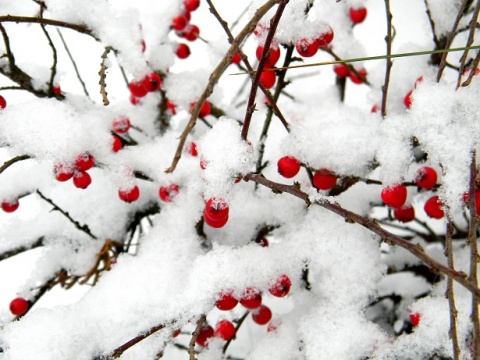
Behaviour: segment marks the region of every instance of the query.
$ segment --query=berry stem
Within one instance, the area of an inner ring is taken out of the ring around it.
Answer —
[[[242,317],[235,321],[237,325],[236,324],[235,330],[235,334],[238,334],[238,331],[241,326],[248,315],[249,315],[250,311],[246,311]],[[225,354],[230,344],[236,337],[235,335],[234,337],[226,342],[223,348],[222,353]]]

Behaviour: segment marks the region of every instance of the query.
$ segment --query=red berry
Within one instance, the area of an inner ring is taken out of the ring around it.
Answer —
[[[216,307],[220,310],[227,311],[231,310],[236,307],[237,303],[238,305],[238,300],[233,296],[233,292],[231,291],[222,291],[219,295],[219,296],[216,302]]]
[[[146,91],[143,85],[142,81],[138,81],[136,82],[130,82],[128,86],[132,96],[139,98],[144,97],[147,93],[147,89]]]
[[[201,156],[200,162],[199,164],[201,169],[204,170],[207,168],[207,161],[202,157]]]
[[[56,83],[53,87],[53,90],[54,94],[59,95],[61,95],[61,91],[62,93],[60,86],[57,84]]]
[[[178,337],[181,333],[181,330],[179,329],[175,331],[172,335],[173,339],[174,338]]]
[[[357,76],[354,72],[350,72],[349,75],[350,80],[354,83],[357,84],[362,84],[363,82],[363,77],[364,79],[367,75],[367,71],[363,68],[359,70],[357,70],[357,72],[362,78],[361,78]]]
[[[67,181],[73,177],[74,171],[73,167],[70,166],[62,163],[61,163],[54,165],[54,173],[56,180],[62,182]]]
[[[138,186],[135,185],[135,186],[129,189],[125,190],[119,190],[118,193],[120,199],[128,203],[129,203],[133,202],[139,199],[140,193]]]
[[[29,307],[29,305],[28,301],[23,298],[19,297],[12,300],[9,307],[10,311],[13,315],[18,316],[24,315],[27,311]]]
[[[286,178],[291,178],[298,174],[300,170],[300,162],[295,158],[291,156],[285,156],[281,158],[280,158],[277,163],[278,171],[279,174]]]
[[[232,58],[231,61],[231,63],[236,64],[240,64],[241,60],[242,60],[240,55],[238,54],[240,53],[235,53]]]
[[[198,156],[198,152],[196,143],[195,142],[191,142],[188,147],[188,152],[190,155],[195,157]]]
[[[252,318],[254,322],[260,325],[264,325],[268,323],[271,319],[272,317],[272,313],[270,309],[266,306],[262,305],[256,309],[252,311]]]
[[[433,168],[427,166],[420,168],[417,172],[415,178],[415,183],[416,183],[418,187],[422,188],[429,189],[433,188],[436,184],[437,180],[437,174],[436,172]]]
[[[5,108],[7,104],[5,99],[4,97],[0,95],[0,108],[3,109]]]
[[[1,204],[2,209],[4,212],[11,213],[17,210],[19,206],[19,202],[18,199],[14,199],[16,200],[8,201],[3,201]]]
[[[378,113],[380,110],[380,106],[376,104],[374,105],[373,105],[371,109],[371,113]]]
[[[160,187],[159,191],[159,195],[161,199],[165,202],[173,202],[173,200],[177,195],[179,191],[178,187],[177,185],[172,183],[171,185],[165,186]]]
[[[270,293],[274,296],[279,297],[283,297],[287,295],[289,293],[291,285],[291,281],[289,277],[287,275],[283,274],[284,275],[279,276],[272,285],[268,289]]]
[[[82,189],[86,189],[91,183],[91,179],[90,175],[86,172],[82,171],[76,171],[74,172],[73,181],[74,185],[78,188]]]
[[[197,335],[196,343],[204,348],[207,344],[208,340],[214,336],[214,329],[210,326],[206,324],[204,325],[203,325],[198,336]]]
[[[209,115],[210,115],[211,111],[211,106],[209,102],[207,101],[205,101],[202,106],[200,110],[199,115],[200,118],[204,118]],[[194,102],[193,104],[192,102],[190,109],[190,113],[192,113],[193,109],[196,105],[196,102]]]
[[[383,189],[381,193],[381,198],[385,204],[394,208],[398,208],[404,205],[406,201],[407,197],[407,189],[404,185],[398,184],[396,185],[389,186]]]
[[[248,309],[255,309],[262,305],[262,293],[259,289],[252,287],[248,287],[244,292],[239,302],[243,306]]]
[[[339,77],[344,78],[348,76],[350,72],[350,70],[347,65],[343,64],[337,64],[335,65],[334,66],[334,70],[335,74]]]
[[[200,35],[200,30],[198,26],[191,24],[184,30],[183,34],[183,38],[187,39],[189,41],[195,41]]]
[[[423,76],[421,76],[417,78],[414,85],[414,88],[416,88],[422,83],[424,79]],[[479,70],[478,68],[477,70]]]
[[[419,313],[411,313],[410,315],[410,319],[412,324],[414,327],[418,326],[421,318],[421,314]]]
[[[162,82],[161,78],[157,73],[153,72],[149,74],[142,80],[142,85],[144,89],[148,92],[154,92],[159,90]]]
[[[412,96],[413,90],[410,90],[405,96],[403,101],[406,108],[410,109],[412,105],[413,100]]]
[[[184,59],[190,56],[190,50],[187,44],[180,43],[177,48],[176,53],[177,57],[181,58],[179,59]]]
[[[266,71],[263,71],[260,77],[260,82],[266,89],[270,89],[275,85],[276,79],[276,75],[274,71],[270,71],[270,69],[266,67],[265,70]]]
[[[176,115],[176,105],[171,101],[167,99],[166,102],[166,106],[168,110],[169,110],[172,115]]]
[[[313,180],[313,184],[317,189],[322,190],[328,190],[335,186],[337,181],[337,177],[332,172],[327,169],[320,169],[319,171],[314,174]]]
[[[354,24],[358,24],[363,22],[365,19],[367,15],[367,9],[364,7],[361,7],[357,8],[350,8],[349,10],[349,14],[351,19]]]
[[[184,13],[186,14],[181,14],[173,18],[171,25],[172,28],[179,31],[183,30],[187,25],[189,21],[188,15],[186,15],[190,13]]]
[[[415,216],[415,210],[413,206],[410,205],[406,205],[399,208],[394,209],[394,215],[395,219],[399,221],[404,223],[409,222],[414,220]]]
[[[198,8],[200,4],[200,0],[186,0],[182,1],[184,2],[185,9],[189,12],[194,11]]]
[[[119,134],[126,134],[129,130],[131,126],[130,120],[127,118],[123,116],[113,120],[112,125],[112,130],[115,132]]]
[[[315,40],[316,41],[313,41],[305,39],[300,39],[296,44],[296,49],[299,55],[303,57],[310,57],[314,56],[317,52],[319,48],[319,42]]]
[[[229,207],[225,200],[221,198],[212,197],[207,201],[205,209],[204,214],[212,220],[217,221],[223,220],[229,216]]]
[[[269,242],[268,242],[267,238],[263,237],[258,241],[258,244],[262,247],[267,247],[269,246]]]
[[[270,47],[270,52],[266,60],[265,66],[268,67],[272,67],[276,64],[280,57],[281,53],[280,49],[277,45],[277,47]],[[259,62],[261,58],[264,50],[263,46],[259,45],[256,50],[256,56]]]
[[[123,144],[121,140],[118,136],[114,135],[112,135],[113,140],[112,143],[112,151],[116,153],[117,152],[123,148]]]
[[[443,203],[439,200],[439,196],[435,195],[428,199],[424,205],[424,209],[427,215],[432,218],[436,219],[440,219],[444,217],[444,212],[442,209]]]
[[[321,34],[319,38],[317,40],[319,47],[324,47],[330,44],[334,37],[334,33],[332,28],[330,26],[329,30]]]
[[[95,159],[94,158],[91,154],[87,152],[84,152],[78,156],[75,162],[75,166],[77,170],[84,172],[88,170],[93,167],[95,163]]]
[[[219,337],[227,341],[231,340],[235,335],[236,331],[235,327],[230,321],[226,320],[222,320],[217,323],[217,324],[214,332],[215,336]]]

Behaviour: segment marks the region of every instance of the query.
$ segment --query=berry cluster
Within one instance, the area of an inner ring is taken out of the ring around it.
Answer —
[[[328,190],[332,188],[336,185],[337,181],[337,176],[331,171],[327,169],[323,168],[316,171],[314,175],[312,180],[314,187],[320,190]],[[278,173],[286,178],[292,178],[297,175],[300,170],[301,164],[295,157],[289,156],[285,156],[280,158],[277,163]]]
[[[190,23],[191,17],[191,12],[196,10],[200,4],[200,0],[184,0],[184,11],[172,19],[171,27],[175,32],[178,37],[185,39],[189,41],[195,41],[200,35],[200,31],[199,27],[195,25]],[[176,50],[176,54],[178,58],[183,59],[189,57],[190,53],[190,49],[188,45],[184,43],[178,43]]]

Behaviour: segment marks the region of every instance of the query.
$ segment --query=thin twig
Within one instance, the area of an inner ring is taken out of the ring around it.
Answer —
[[[31,158],[31,156],[27,155],[19,155],[5,162],[4,163],[1,167],[0,165],[0,175],[4,171],[9,167],[15,163],[21,161],[26,160]]]
[[[56,210],[63,214],[72,224],[74,224],[77,229],[83,232],[93,239],[97,239],[97,237],[92,234],[89,229],[88,225],[82,225],[71,217],[71,216],[57,205],[50,199],[46,197],[38,190],[36,190],[36,193],[44,200],[53,206],[55,211]]]
[[[47,25],[49,25],[71,29],[83,34],[86,34],[96,38],[86,26],[69,23],[62,21],[51,19],[41,18],[37,17],[17,16],[7,15],[5,16],[0,16],[0,23],[4,22],[25,23],[37,23]]]
[[[475,150],[472,154],[472,159],[470,167],[470,176],[469,197],[468,206],[470,215],[467,241],[470,247],[470,266],[468,279],[473,285],[478,286],[477,270],[479,258],[477,243],[477,235],[476,233],[478,225],[478,219],[476,211],[476,198],[475,194],[477,190],[476,185],[477,172],[476,171],[476,153]],[[473,326],[472,333],[473,359],[480,359],[480,322],[478,305],[479,307],[479,296],[472,293],[472,306],[471,319]]]
[[[42,30],[46,37],[50,47],[52,50],[53,62],[51,67],[51,71],[50,78],[48,85],[48,90],[49,96],[54,96],[54,92],[53,90],[57,64],[57,51],[48,32],[47,31],[45,25],[40,23]],[[43,12],[44,8],[42,5],[40,8],[40,18],[43,18]]]
[[[115,349],[109,358],[114,359],[118,358],[127,350],[141,341],[162,329],[165,328],[165,325],[161,324],[153,327],[146,332],[141,334]]]
[[[384,83],[382,87],[382,95],[381,110],[382,118],[386,116],[387,97],[390,78],[390,74],[393,63],[391,59],[387,57],[386,62],[386,66]],[[390,0],[385,0],[385,6],[387,26],[387,34],[385,38],[386,44],[386,48],[387,56],[391,55],[392,41],[393,41],[392,36],[392,14],[390,8]]]
[[[57,27],[57,32],[69,57],[71,61],[78,79],[83,89],[86,96],[90,97],[85,84],[79,72],[76,62],[71,53],[62,34],[58,28]]]
[[[268,99],[275,114],[280,120],[288,132],[290,131],[289,125],[285,118],[278,107],[276,103],[278,97],[276,98],[272,95],[270,91],[263,86],[263,84],[259,83],[259,87]],[[210,7],[210,12],[214,15],[221,25],[226,33],[228,38],[229,43],[232,44],[234,40],[233,34],[231,32],[226,21],[221,17],[211,0],[206,0]],[[248,71],[251,75],[250,77],[253,82],[254,76],[254,70],[243,51],[239,47],[238,52],[240,56]],[[242,89],[248,82],[247,78],[236,97],[238,97]]]
[[[460,85],[462,75],[465,69],[465,66],[470,48],[469,47],[474,41],[476,29],[477,20],[479,15],[480,9],[480,0],[477,0],[469,25],[469,33],[466,45],[466,48],[463,53],[460,60],[460,70],[458,74],[457,85],[457,90]],[[473,72],[475,71],[473,68]]]
[[[189,354],[190,360],[196,360],[195,353],[195,344],[196,340],[199,335],[203,325],[205,323],[206,319],[206,315],[202,314],[204,315],[201,315],[197,322],[195,331],[192,334],[189,344]]]
[[[22,246],[9,250],[6,251],[0,254],[0,261],[2,261],[9,258],[17,255],[35,248],[43,246],[44,242],[44,239],[45,238],[41,237],[34,242],[30,244]]]
[[[237,334],[239,330],[246,318],[250,312],[251,311],[246,311],[242,316],[240,319],[238,319],[235,329],[235,334]],[[222,353],[225,354],[230,344],[236,337],[236,336],[226,342],[223,348]]]
[[[7,33],[5,29],[1,23],[0,24],[0,31],[4,40],[6,52],[9,62],[9,63],[10,72],[13,72],[15,67],[15,59],[10,46],[10,41]]]
[[[427,15],[430,25],[434,42],[437,49],[440,48],[440,43],[438,38],[436,34],[436,28],[435,23],[433,19],[428,1],[429,0],[424,0],[424,3]]]
[[[264,69],[276,29],[280,20],[284,10],[289,1],[290,0],[282,0],[280,3],[274,16],[270,22],[270,27],[265,41],[261,58],[258,65],[257,70],[253,79],[245,116],[242,129],[241,136],[243,140],[247,139],[249,128],[252,116],[255,109],[255,100],[263,69]]]
[[[102,95],[102,99],[104,106],[108,106],[109,105],[109,101],[107,96],[108,94],[106,91],[106,82],[105,84],[106,76],[106,69],[108,68],[106,64],[105,64],[108,54],[112,49],[112,47],[106,47],[104,51],[101,56],[102,61],[101,62],[101,67],[99,72],[100,78],[99,82],[100,88],[100,94]]]
[[[184,145],[189,134],[195,126],[201,108],[206,100],[210,95],[219,79],[230,63],[232,58],[242,42],[254,29],[256,25],[260,20],[273,6],[282,0],[269,0],[264,5],[257,9],[253,16],[234,40],[229,49],[210,76],[209,82],[192,110],[192,114],[188,123],[181,134],[178,146],[170,167],[165,170],[166,173],[172,173],[175,169],[182,155]]]
[[[447,287],[445,295],[448,300],[449,305],[450,321],[450,325],[449,336],[452,341],[454,360],[460,360],[460,349],[458,340],[457,325],[456,326],[458,312],[456,308],[455,302],[454,287],[453,279],[449,276],[447,279]],[[445,255],[447,258],[447,266],[454,270],[453,246],[453,242],[452,238],[453,234],[453,229],[452,222],[449,215],[447,223],[447,229],[445,239]]]
[[[446,266],[427,255],[423,249],[419,244],[414,244],[409,241],[389,232],[381,227],[376,221],[361,216],[343,208],[337,204],[318,200],[312,203],[335,213],[344,218],[346,222],[352,223],[356,223],[368,229],[381,237],[382,241],[392,245],[397,245],[405,249],[424,262],[434,271],[440,272],[452,278],[474,294],[480,297],[480,290],[477,286],[467,279],[467,273],[456,271]],[[255,174],[251,173],[244,176],[244,180],[249,180],[257,182],[271,189],[276,193],[281,193],[285,192],[301,199],[309,206],[312,204],[308,194],[302,191],[294,185],[288,185],[277,183],[267,179],[261,174]]]

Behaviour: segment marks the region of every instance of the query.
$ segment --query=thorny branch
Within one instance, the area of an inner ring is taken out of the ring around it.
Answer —
[[[184,145],[189,134],[194,128],[201,108],[205,101],[211,94],[216,84],[226,68],[230,63],[232,58],[245,38],[252,32],[259,21],[273,6],[282,0],[269,0],[264,5],[257,9],[254,15],[234,40],[229,49],[210,76],[209,82],[192,110],[192,113],[189,121],[182,133],[180,139],[175,155],[169,168],[164,171],[167,173],[172,173],[175,169],[181,157]]]
[[[109,105],[109,101],[107,96],[106,87],[107,86],[105,82],[106,78],[106,71],[108,67],[106,64],[106,62],[108,54],[112,49],[112,47],[106,47],[104,51],[101,56],[102,61],[101,62],[101,67],[99,72],[100,78],[99,82],[100,88],[100,94],[102,95],[102,99],[104,106],[108,106]]]
[[[276,193],[281,193],[285,192],[301,199],[309,206],[313,204],[320,206],[335,213],[344,218],[346,222],[352,223],[356,223],[368,229],[379,236],[385,243],[393,245],[397,245],[403,248],[426,263],[432,270],[440,272],[453,279],[462,285],[475,295],[480,297],[480,290],[477,286],[467,279],[467,274],[456,271],[442,264],[426,254],[421,246],[413,243],[396,235],[389,232],[378,225],[376,221],[368,219],[343,208],[337,204],[319,200],[311,201],[308,194],[302,191],[295,186],[277,183],[267,179],[261,174],[255,174],[251,173],[244,176],[244,179],[254,181],[271,189]]]
[[[74,220],[71,216],[57,205],[50,199],[46,197],[38,190],[36,190],[36,193],[44,200],[53,206],[55,208],[52,210],[56,210],[58,211],[63,215],[79,230],[83,232],[93,239],[97,239],[97,237],[92,234],[89,229],[88,225],[81,225],[78,221]]]

